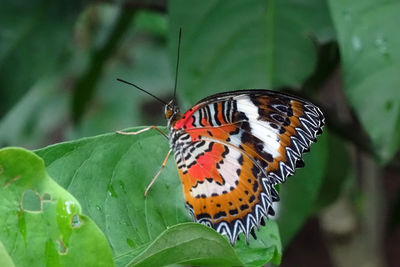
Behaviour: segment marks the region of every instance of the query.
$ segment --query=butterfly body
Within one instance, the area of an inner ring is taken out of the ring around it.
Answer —
[[[301,155],[310,145],[321,131],[324,121],[321,111],[311,103],[293,96],[268,90],[244,90],[217,94],[203,99],[182,115],[173,101],[166,105],[165,112],[168,122],[170,146],[174,153],[179,175],[182,183],[186,206],[193,217],[194,221],[210,226],[220,233],[227,235],[233,245],[242,231],[248,238],[254,227],[258,227],[268,215],[273,215],[272,202],[280,200],[273,185],[286,181],[287,176],[294,174],[295,168],[303,165]]]

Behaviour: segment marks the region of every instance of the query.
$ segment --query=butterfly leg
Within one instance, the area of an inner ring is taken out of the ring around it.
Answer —
[[[165,137],[168,139],[168,136],[163,132],[156,126],[150,126],[148,127],[135,132],[128,132],[116,131],[117,134],[126,135],[135,135],[145,132],[149,130],[154,129],[158,131],[160,133]]]
[[[165,158],[160,168],[152,180],[147,187],[144,193],[145,198],[146,197],[148,192],[150,188],[154,183],[160,174],[162,170],[165,166],[172,151],[171,149],[170,149]]]

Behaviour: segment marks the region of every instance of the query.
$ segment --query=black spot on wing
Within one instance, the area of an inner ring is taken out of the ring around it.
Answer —
[[[239,213],[237,209],[231,209],[233,210],[229,210],[229,214],[233,216],[238,214]]]
[[[244,210],[249,209],[249,206],[246,204],[244,204],[240,206],[240,210]]]
[[[209,146],[206,150],[203,151],[207,152],[210,152],[212,150],[214,143],[215,142],[211,142],[210,141]]]
[[[258,191],[259,184],[258,181],[255,180],[253,184],[253,191],[256,192]]]
[[[303,160],[302,159],[298,159],[296,162],[296,168],[301,168],[305,166],[305,164]]]
[[[253,237],[256,241],[257,239],[257,237],[255,233],[254,229],[253,227],[250,231],[250,233]]]
[[[268,214],[272,216],[276,215],[275,214],[275,212],[272,207],[272,206],[269,206],[268,210]]]
[[[224,150],[225,149],[223,153],[221,155],[224,159],[229,152],[229,150],[228,146],[224,146]]]
[[[217,125],[218,126],[222,125],[221,124],[221,123],[218,118],[218,104],[216,103],[215,102],[213,106],[214,110],[214,118],[215,122]]]
[[[221,211],[217,213],[213,216],[214,220],[217,220],[221,218],[222,217],[226,217],[227,216],[226,212],[222,211]]]
[[[198,111],[199,115],[199,122],[200,126],[204,126],[202,127],[206,126],[203,124],[203,115],[204,117],[203,113],[204,113],[203,109],[199,109]]]
[[[207,213],[200,213],[202,214],[198,214],[196,217],[197,220],[204,219],[211,219],[211,216]]]
[[[255,202],[253,201],[256,199],[254,195],[252,195],[249,199],[249,203]]]
[[[236,172],[239,177],[241,173],[241,169],[239,167],[236,171]]]
[[[196,143],[195,146],[197,148],[198,148],[205,145],[206,142],[203,140],[201,141]]]
[[[265,160],[271,163],[272,163],[274,159],[273,158],[272,154],[269,153],[264,150],[264,143],[262,142],[260,142],[255,145],[255,146],[257,154],[258,154]],[[264,168],[268,167],[268,163],[267,166],[263,166]]]
[[[194,115],[192,115],[192,127],[195,128],[196,127],[195,123],[195,119],[196,119]]]
[[[243,155],[241,154],[238,160],[238,163],[241,165],[243,165],[244,159]]]

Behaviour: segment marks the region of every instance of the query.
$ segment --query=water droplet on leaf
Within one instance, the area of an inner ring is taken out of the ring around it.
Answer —
[[[353,36],[351,40],[352,46],[355,51],[360,51],[362,48],[362,44],[360,38],[357,36]]]
[[[118,196],[115,190],[111,184],[109,184],[108,188],[108,192],[109,196],[114,197],[112,198],[117,198]]]

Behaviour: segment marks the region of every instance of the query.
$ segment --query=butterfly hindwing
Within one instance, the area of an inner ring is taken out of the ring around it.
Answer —
[[[320,110],[312,104],[299,98],[276,92],[264,90],[248,90],[219,94],[206,98],[187,111],[175,124],[171,133],[171,146],[175,152],[175,157],[183,185],[186,202],[195,220],[210,226],[219,232],[227,235],[232,243],[236,241],[238,234],[243,231],[248,236],[254,226],[258,227],[263,217],[273,214],[272,201],[279,201],[274,185],[285,181],[288,176],[294,173],[295,168],[303,165],[301,158],[302,153],[307,150],[320,132],[323,125],[323,116]]]
[[[232,243],[234,243],[239,233],[244,232],[247,238],[252,227],[259,225],[262,218],[272,211],[271,206],[273,201],[271,190],[274,190],[267,180],[263,178],[262,172],[252,161],[249,157],[245,155],[238,149],[228,144],[224,144],[209,140],[203,142],[205,149],[197,148],[203,151],[197,154],[185,157],[185,153],[183,153],[183,164],[177,166],[183,186],[186,203],[193,217],[194,221],[207,225],[222,233],[226,234]],[[198,141],[192,145],[196,146],[204,141]]]

